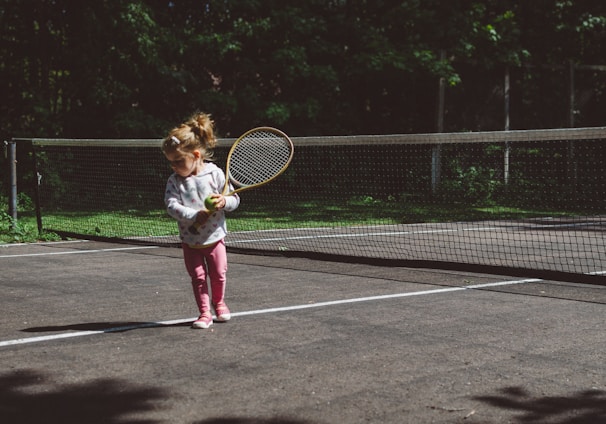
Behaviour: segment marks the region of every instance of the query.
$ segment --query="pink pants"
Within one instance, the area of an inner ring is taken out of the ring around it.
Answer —
[[[216,304],[223,301],[225,292],[227,268],[227,257],[225,245],[223,240],[210,247],[204,248],[193,248],[183,243],[183,250],[185,266],[191,278],[195,299],[199,309],[200,313],[210,311],[210,304],[209,287],[207,283],[207,276],[210,280],[210,292],[212,296],[212,303]]]

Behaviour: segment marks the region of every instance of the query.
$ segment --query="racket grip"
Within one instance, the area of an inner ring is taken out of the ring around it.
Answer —
[[[198,234],[199,227],[200,228],[203,224],[196,221],[188,228],[189,232],[193,234]],[[208,211],[201,211],[199,212],[204,212],[206,216],[206,220],[205,221],[209,218],[211,213]]]
[[[198,231],[201,225],[202,224],[197,223],[193,223],[188,229],[190,233],[194,234],[198,234]]]

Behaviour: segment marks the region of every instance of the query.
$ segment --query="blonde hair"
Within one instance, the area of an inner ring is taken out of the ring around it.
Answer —
[[[183,154],[191,153],[196,150],[201,151],[201,157],[205,160],[211,160],[213,156],[212,150],[216,145],[216,138],[214,132],[214,122],[209,114],[201,112],[195,112],[189,119],[170,131],[162,143],[162,151],[165,153],[179,152]]]

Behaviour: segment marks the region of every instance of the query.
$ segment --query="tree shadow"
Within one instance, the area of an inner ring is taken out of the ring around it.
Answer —
[[[133,418],[134,414],[140,416],[149,411],[158,410],[158,401],[166,398],[166,393],[159,388],[131,385],[124,381],[116,379],[100,379],[89,382],[61,385],[53,385],[49,378],[42,373],[34,370],[21,370],[0,375],[0,422],[27,424],[47,422],[55,422],[65,424],[148,424],[159,423],[155,420],[142,418]]]
[[[592,390],[581,391],[568,396],[534,396],[523,388],[519,387],[507,387],[500,390],[499,394],[490,396],[476,396],[475,399],[496,407],[520,412],[517,418],[517,422],[524,423],[575,424],[593,424],[606,422],[606,391]]]

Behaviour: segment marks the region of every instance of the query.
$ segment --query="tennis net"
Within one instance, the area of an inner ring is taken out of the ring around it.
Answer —
[[[466,133],[293,138],[296,153],[290,168],[273,183],[241,193],[241,206],[229,215],[227,245],[233,251],[303,256],[384,264],[446,268],[468,268],[512,275],[539,275],[557,279],[593,282],[606,280],[606,127],[594,128]],[[33,146],[39,178],[39,206],[42,228],[65,235],[126,240],[130,242],[179,245],[175,222],[166,215],[163,200],[164,186],[171,171],[160,149],[160,140],[103,140],[17,139]],[[220,139],[214,159],[222,168],[233,139]]]

